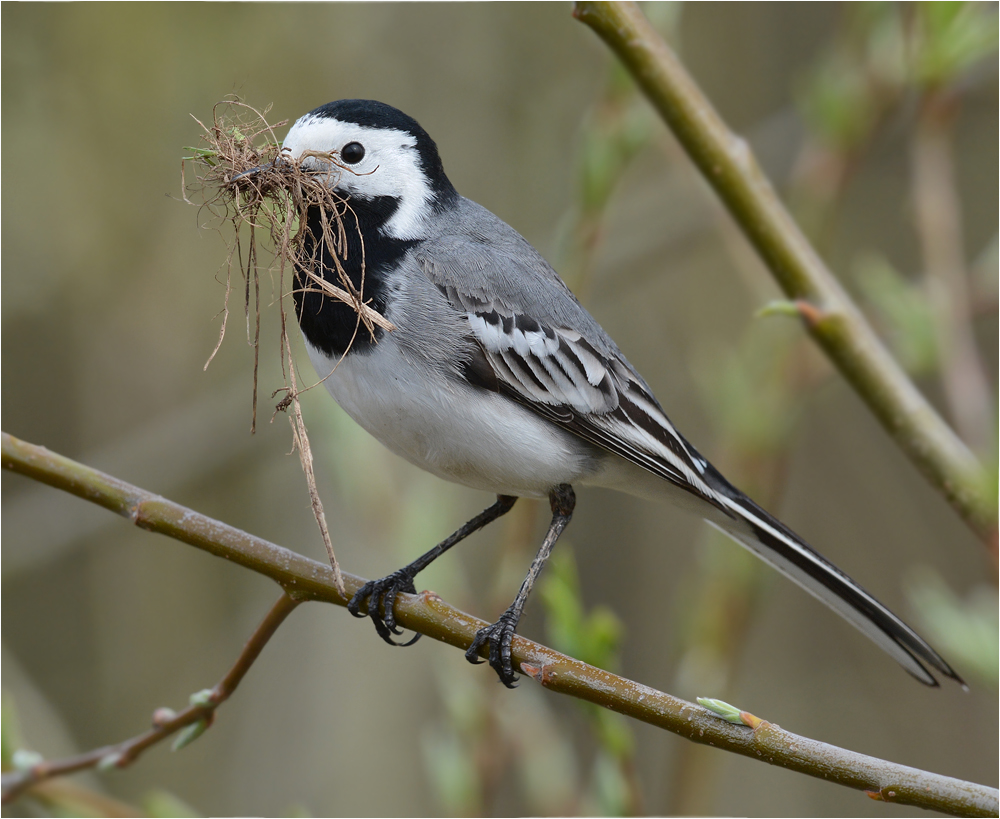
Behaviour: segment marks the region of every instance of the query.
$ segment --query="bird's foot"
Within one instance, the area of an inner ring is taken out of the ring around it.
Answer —
[[[410,646],[422,636],[418,633],[407,642],[396,642],[392,635],[399,635],[404,632],[396,625],[393,608],[397,595],[401,592],[415,594],[414,577],[416,573],[410,573],[404,568],[382,578],[368,582],[354,594],[347,606],[349,612],[356,617],[362,618],[366,616],[370,617],[380,637],[389,644],[399,646]],[[367,613],[361,611],[361,607],[367,600]]]
[[[490,642],[489,663],[498,675],[501,682],[508,688],[514,688],[518,678],[514,673],[512,666],[511,645],[519,617],[509,609],[495,623],[478,631],[465,656],[470,663],[482,663],[479,651],[485,643]]]

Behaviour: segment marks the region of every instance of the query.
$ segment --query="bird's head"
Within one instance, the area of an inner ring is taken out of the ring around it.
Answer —
[[[445,174],[435,142],[414,119],[386,104],[370,100],[349,99],[329,103],[304,115],[293,124],[283,143],[284,152],[308,171],[327,172],[330,185],[340,194],[357,204],[369,203],[388,216],[381,228],[384,235],[399,239],[417,239],[426,235],[428,221],[452,203],[458,195]]]

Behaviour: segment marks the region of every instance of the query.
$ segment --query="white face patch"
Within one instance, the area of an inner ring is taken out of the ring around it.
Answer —
[[[431,213],[432,189],[420,164],[415,137],[407,132],[394,129],[367,127],[326,117],[308,114],[297,120],[286,136],[282,146],[295,160],[305,155],[303,167],[321,169],[329,164],[320,158],[307,156],[310,152],[330,154],[347,168],[330,165],[330,183],[349,195],[362,198],[391,197],[399,201],[398,209],[382,228],[384,235],[399,239],[416,239],[425,236],[426,220]],[[341,161],[340,152],[343,147],[355,141],[364,147],[364,159],[353,164]]]

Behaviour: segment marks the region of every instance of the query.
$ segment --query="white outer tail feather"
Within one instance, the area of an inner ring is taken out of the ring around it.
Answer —
[[[866,614],[858,609],[836,592],[759,540],[752,531],[741,528],[741,523],[749,528],[751,522],[808,558],[817,571],[834,578],[860,596],[914,642],[933,658],[937,654],[911,629],[890,611],[848,577],[820,558],[813,550],[794,540],[730,498],[720,495],[719,499],[736,515],[736,519],[719,518],[715,520],[705,517],[706,522],[763,560],[841,616],[895,659],[912,675],[929,686],[938,686],[937,680],[914,655],[912,651],[883,629]],[[944,667],[937,667],[944,674],[955,677],[954,672],[940,660]],[[931,665],[939,665],[926,656]]]

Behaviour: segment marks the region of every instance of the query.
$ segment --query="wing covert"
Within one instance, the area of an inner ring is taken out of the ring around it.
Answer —
[[[545,324],[530,316],[502,312],[496,306],[471,297],[457,299],[453,286],[441,289],[456,308],[465,309],[471,335],[484,358],[475,366],[480,372],[487,366],[495,377],[489,387],[525,405],[542,416],[591,443],[616,454],[718,505],[713,493],[702,477],[707,465],[703,458],[679,435],[655,399],[622,357],[604,355],[575,329]]]

